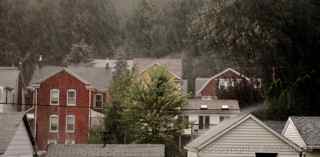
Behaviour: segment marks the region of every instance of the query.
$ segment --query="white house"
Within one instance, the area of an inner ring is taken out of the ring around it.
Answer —
[[[20,73],[18,69],[14,67],[0,67],[0,113],[3,112],[9,112],[16,111],[17,109],[16,103],[18,102],[19,86],[19,73]]]
[[[286,137],[304,149],[305,153],[305,157],[320,157],[320,117],[301,117],[291,116],[293,117],[289,117],[284,128],[282,132],[282,135]]]
[[[211,128],[217,125],[221,122],[232,117],[236,116],[241,113],[240,112],[239,104],[237,100],[226,100],[206,99],[189,99],[187,104],[182,107],[182,117],[186,120],[191,124],[190,128],[185,130],[185,134],[191,134],[194,136],[198,136],[202,134]]]
[[[254,116],[250,114],[245,114],[230,119],[223,122],[217,126],[211,129],[184,147],[188,152],[188,157],[300,157],[302,149],[297,145],[272,129]]]

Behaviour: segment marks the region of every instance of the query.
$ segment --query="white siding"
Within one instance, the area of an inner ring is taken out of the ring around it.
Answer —
[[[189,151],[188,150],[187,157],[197,157],[197,154],[194,152]]]
[[[299,133],[297,129],[294,125],[294,124],[290,118],[289,118],[287,122],[286,127],[282,134],[286,137],[300,146],[304,148],[306,147],[306,145]]]
[[[6,151],[3,157],[32,157],[33,155],[33,150],[31,142],[28,136],[27,131],[23,122],[21,122],[15,134]]]
[[[219,124],[219,115],[211,115],[210,118],[210,123],[211,125],[215,125]]]
[[[254,157],[256,152],[261,153],[278,153],[278,157],[298,157],[299,153],[297,152],[290,146],[252,119],[248,119],[240,125],[225,134],[214,142],[207,146],[207,147],[200,151],[199,156],[200,157]]]

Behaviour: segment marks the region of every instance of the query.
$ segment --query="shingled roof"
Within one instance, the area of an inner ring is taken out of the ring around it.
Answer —
[[[144,71],[150,67],[151,67],[154,65],[160,65],[165,66],[168,70],[170,72],[177,76],[177,77],[182,78],[182,73],[183,75],[182,68],[182,60],[180,59],[169,59],[165,58],[161,59],[147,58],[136,58],[132,60],[134,61],[133,62],[135,67],[139,72],[143,72]]]
[[[217,99],[207,100],[200,99],[194,98],[196,99],[189,99],[187,104],[182,107],[182,111],[185,113],[196,113],[200,114],[225,113],[240,113],[240,111],[239,104],[237,100],[215,100]],[[201,106],[205,106],[208,108],[206,109],[201,109]],[[224,106],[226,106],[229,108],[225,109],[221,108]]]
[[[21,113],[0,113],[0,125],[1,123],[0,132],[0,156],[5,153],[10,143],[14,136],[19,125],[22,121],[23,114]]]
[[[8,87],[15,88],[17,83],[17,79],[18,81],[20,71],[15,67],[0,67],[0,86],[4,87]]]
[[[46,157],[103,157],[101,156],[108,157],[164,157],[165,154],[164,149],[164,145],[156,144],[127,144],[129,145],[123,144],[109,144],[104,147],[102,144],[80,144],[70,145],[58,144],[56,145],[49,145],[48,152],[48,156]]]
[[[30,86],[35,85],[33,84],[38,84],[42,81],[55,74],[63,70],[66,70],[78,76],[81,80],[85,80],[87,82],[93,87],[96,89],[101,90],[106,90],[109,86],[111,82],[112,78],[112,75],[111,71],[105,68],[90,67],[80,66],[71,66],[67,67],[57,66],[43,66],[43,67],[36,69],[33,74],[32,78],[30,82]]]
[[[315,147],[320,148],[320,117],[313,117],[303,116],[299,117],[295,116],[291,116],[293,117],[290,117],[295,126],[298,130],[300,134],[307,146],[308,147]]]

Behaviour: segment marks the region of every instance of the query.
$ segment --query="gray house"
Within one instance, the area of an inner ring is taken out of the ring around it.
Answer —
[[[223,121],[238,115],[240,112],[239,104],[237,100],[227,100],[207,99],[189,99],[187,104],[182,107],[182,115],[184,119],[189,121],[188,122],[192,125],[187,129],[183,132],[186,134],[190,134],[194,136],[198,136],[204,133],[210,129],[211,128],[216,126]]]
[[[48,153],[47,157],[164,157],[165,155],[164,145],[158,144],[109,144],[105,145],[99,144],[80,144],[70,145],[59,144],[55,145],[50,145],[48,149]]]
[[[0,113],[0,125],[1,123],[0,132],[0,157],[31,157],[33,156],[34,148],[32,144],[32,140],[31,135],[28,134],[27,127],[26,123],[23,120],[24,113]]]
[[[250,114],[245,114],[230,119],[223,122],[217,126],[211,129],[184,147],[188,152],[188,157],[227,157],[225,156],[234,157],[300,157],[302,149],[297,145],[283,136],[278,133],[261,121],[254,116]]]
[[[305,153],[305,157],[320,157],[320,117],[299,117],[293,116],[288,119],[284,128],[282,132],[283,135],[304,149]]]
[[[0,113],[3,112],[8,112],[17,111],[17,108],[16,103],[18,103],[19,87],[19,76],[20,72],[17,68],[13,67],[0,67]]]

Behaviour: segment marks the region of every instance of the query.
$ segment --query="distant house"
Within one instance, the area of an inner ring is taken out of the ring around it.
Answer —
[[[34,146],[32,140],[32,136],[28,133],[28,129],[27,125],[23,119],[24,113],[21,113],[13,112],[11,113],[0,113],[0,126],[1,124],[0,131],[0,157],[33,157],[34,151]]]
[[[63,144],[88,144],[89,128],[95,125],[94,123],[98,117],[103,117],[103,114],[95,111],[103,111],[104,104],[108,99],[108,88],[112,78],[110,70],[103,68],[99,68],[75,66],[66,67],[50,66],[44,66],[35,70],[29,87],[33,93],[33,102],[35,105],[35,135],[39,150],[46,150],[48,144],[56,143]]]
[[[48,154],[47,157],[164,157],[165,155],[165,150],[164,145],[158,144],[109,144],[105,145],[99,144],[85,144],[67,145],[59,144],[57,145],[50,145],[48,150]]]
[[[167,69],[169,73],[172,77],[179,85],[181,87],[182,91],[187,92],[187,80],[183,79],[183,72],[182,59],[170,59],[162,58],[164,59],[145,58],[134,58],[133,61],[134,67],[142,77],[148,77],[150,71],[159,67],[163,67]]]
[[[95,59],[93,60],[86,65],[88,65],[93,67],[102,68],[107,68],[111,70],[111,72],[117,71],[116,70],[116,66],[119,60],[115,59]],[[127,64],[128,67],[126,68],[131,69],[133,68],[133,60],[126,60]]]
[[[247,81],[251,83],[254,87],[255,88],[261,88],[261,79],[251,79],[243,74],[231,68],[228,68],[223,71],[209,78],[196,78],[195,85],[195,93],[196,97],[211,97],[215,99],[218,99],[218,91],[223,89],[227,89],[231,87],[235,87],[235,86],[243,81]]]
[[[198,136],[202,134],[211,128],[215,126],[216,126],[223,121],[235,116],[236,116],[241,113],[240,112],[239,104],[237,100],[215,100],[211,99],[207,100],[199,99],[189,99],[188,104],[183,106],[182,109],[182,117],[186,120],[191,124],[190,128],[189,128],[185,130],[185,134],[188,134],[194,136]]]
[[[230,119],[223,122],[216,127],[211,129],[184,147],[188,152],[188,157],[225,157],[227,156],[238,157],[301,157],[302,153],[301,154],[302,149],[297,145],[293,142],[289,140],[271,128],[251,114],[245,114]]]
[[[287,121],[285,127],[282,132],[283,135],[304,149],[305,153],[305,157],[320,157],[320,117],[301,117],[291,116]]]
[[[0,113],[3,112],[9,112],[16,111],[18,110],[17,105],[19,103],[21,103],[19,99],[20,98],[21,100],[21,86],[19,86],[19,76],[20,72],[17,68],[13,67],[0,67]]]

